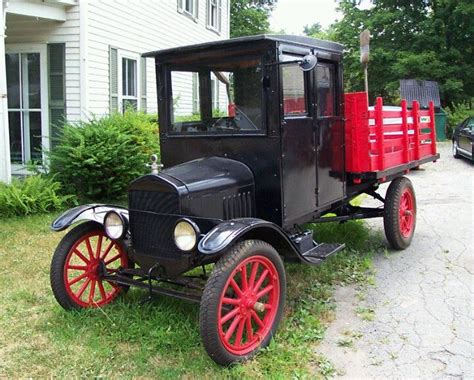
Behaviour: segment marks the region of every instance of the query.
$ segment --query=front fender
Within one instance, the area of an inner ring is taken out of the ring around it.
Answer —
[[[261,219],[253,218],[240,218],[223,222],[211,229],[200,241],[198,245],[198,249],[201,254],[208,255],[216,255],[220,253],[235,242],[242,237],[246,237],[266,241],[285,256],[301,257],[299,253],[286,234],[281,228],[273,223]]]
[[[55,231],[61,231],[80,221],[87,220],[93,221],[102,224],[106,213],[110,211],[117,211],[128,219],[128,209],[118,206],[98,204],[85,204],[70,209],[66,211],[52,222],[51,229]]]

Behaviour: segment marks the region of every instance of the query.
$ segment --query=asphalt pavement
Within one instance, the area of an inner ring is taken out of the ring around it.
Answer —
[[[450,143],[442,143],[437,146],[442,158],[438,162],[423,165],[422,169],[408,174],[414,185],[418,207],[416,231],[411,246],[403,251],[393,251],[377,254],[374,259],[375,285],[366,288],[340,287],[335,291],[336,318],[328,328],[325,339],[315,350],[326,357],[334,364],[338,377],[354,379],[364,378],[393,379],[474,379],[474,211],[473,207],[474,189],[474,165],[466,160],[452,158]],[[372,229],[383,231],[383,220],[377,219],[368,222]]]

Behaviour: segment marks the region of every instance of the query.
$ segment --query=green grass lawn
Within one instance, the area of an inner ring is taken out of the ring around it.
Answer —
[[[134,289],[114,304],[102,309],[66,312],[54,300],[49,283],[49,267],[52,254],[63,234],[50,232],[49,226],[54,214],[19,218],[0,219],[0,290],[0,377],[98,377],[142,377],[177,378],[206,377],[287,378],[318,374],[311,371],[319,367],[321,376],[330,373],[331,367],[324,358],[314,356],[314,347],[324,336],[325,326],[333,316],[332,292],[335,284],[356,283],[365,284],[371,280],[371,254],[382,245],[381,235],[372,233],[360,222],[319,225],[316,231],[319,240],[345,242],[348,248],[317,267],[287,263],[288,294],[285,315],[277,335],[267,349],[250,362],[229,368],[218,367],[206,354],[201,343],[198,324],[198,305],[158,296],[152,303],[142,305],[138,302],[147,296],[145,291]]]

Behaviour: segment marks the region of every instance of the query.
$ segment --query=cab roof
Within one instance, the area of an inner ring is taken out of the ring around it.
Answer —
[[[277,43],[281,43],[319,49],[342,54],[343,49],[343,45],[337,43],[304,36],[284,35],[279,35],[263,34],[261,35],[249,36],[209,42],[198,44],[160,50],[144,53],[142,57],[156,57],[167,56],[176,54],[193,53],[209,49],[215,49],[241,46],[249,43],[253,43],[265,41],[272,41]]]

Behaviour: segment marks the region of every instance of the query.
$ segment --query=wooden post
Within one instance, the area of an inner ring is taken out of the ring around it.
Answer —
[[[384,141],[383,118],[383,101],[381,97],[377,97],[376,101],[375,112],[375,121],[376,133],[378,152],[378,160],[379,170],[385,170],[385,158]]]
[[[430,127],[431,129],[431,151],[432,155],[436,155],[436,133],[435,116],[434,105],[433,101],[430,101],[429,104]]]
[[[407,103],[405,99],[404,98],[401,102],[402,114],[402,121],[403,143],[403,162],[408,164],[409,160],[409,141],[408,130],[407,109]]]
[[[415,150],[415,160],[419,160],[420,158],[420,152],[419,148],[420,148],[419,126],[419,105],[417,101],[413,101],[412,110],[413,126],[414,130]]]

